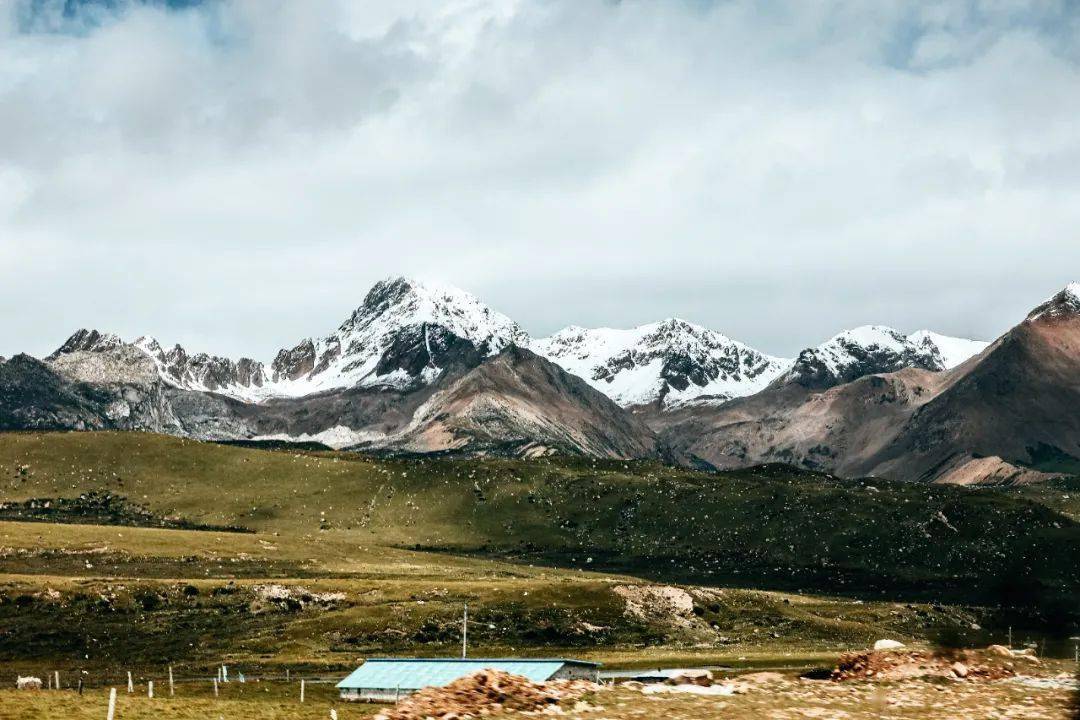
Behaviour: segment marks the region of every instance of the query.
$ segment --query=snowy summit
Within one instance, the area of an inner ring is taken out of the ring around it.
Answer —
[[[925,329],[906,335],[892,328],[876,325],[866,325],[842,332],[820,345],[803,351],[795,361],[786,378],[810,386],[827,387],[848,382],[868,374],[893,372],[909,366],[935,371],[951,369],[984,350],[989,343],[945,336]]]
[[[1028,316],[1028,320],[1034,320],[1044,316],[1052,317],[1071,314],[1080,313],[1080,283],[1072,282],[1045,302],[1036,307]]]
[[[791,361],[766,355],[719,333],[679,319],[673,318],[627,330],[606,328],[588,329],[571,326],[548,338],[536,340],[532,345],[535,351],[585,380],[623,406],[654,404],[671,407],[691,401],[708,399],[722,401],[755,393],[766,386],[789,366]]]

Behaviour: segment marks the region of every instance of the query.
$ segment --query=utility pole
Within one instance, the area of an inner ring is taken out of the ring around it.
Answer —
[[[462,631],[462,654],[461,656],[463,659],[467,657],[467,634],[468,612],[468,606],[465,602],[464,609]]]

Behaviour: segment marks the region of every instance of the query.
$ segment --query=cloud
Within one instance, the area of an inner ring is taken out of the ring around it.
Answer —
[[[377,277],[403,273],[437,278],[472,290],[540,335],[568,323],[628,325],[679,314],[777,354],[791,354],[848,326],[871,322],[990,337],[1079,272],[1079,103],[1075,12],[1065,3],[604,2],[465,0],[359,3],[348,0],[207,0],[203,2],[0,0],[0,302],[7,310],[0,354],[49,351],[76,326],[93,325],[132,336],[148,332],[198,349],[261,356],[339,323]]]

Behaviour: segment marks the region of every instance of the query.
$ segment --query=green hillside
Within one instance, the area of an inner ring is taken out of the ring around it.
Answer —
[[[197,664],[228,656],[266,663],[301,662],[347,665],[364,653],[454,651],[461,604],[474,607],[476,643],[495,652],[617,653],[623,647],[663,646],[666,652],[739,656],[822,653],[892,635],[928,639],[982,632],[981,642],[1007,623],[1030,628],[1070,622],[1079,581],[1080,525],[1037,501],[1006,492],[868,481],[852,482],[780,467],[712,474],[641,463],[562,459],[376,459],[343,453],[242,448],[139,433],[0,434],[0,665],[68,656],[70,662],[143,663],[169,658]],[[665,611],[635,617],[615,588],[644,581],[678,583],[689,591],[694,613],[682,618]],[[272,584],[293,587],[290,597],[273,597]],[[975,608],[1005,603],[1014,610]]]
[[[656,464],[572,459],[441,459],[379,460],[349,454],[266,451],[209,444],[147,434],[67,433],[0,435],[0,498],[7,500],[71,497],[91,491],[109,491],[162,516],[214,526],[231,526],[390,547],[511,558],[566,567],[626,572],[659,580],[736,583],[768,587],[939,594],[984,599],[1021,568],[1048,593],[1080,586],[1080,569],[1074,561],[1080,546],[1080,525],[1043,504],[1011,493],[882,481],[845,481],[779,466],[716,474],[675,469]]]

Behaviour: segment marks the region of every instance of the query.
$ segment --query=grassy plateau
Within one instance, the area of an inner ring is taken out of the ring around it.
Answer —
[[[335,679],[369,655],[452,655],[459,651],[462,606],[469,603],[472,655],[584,656],[624,668],[685,664],[801,668],[830,665],[840,652],[887,637],[923,644],[986,644],[1014,628],[1015,640],[1042,642],[1048,652],[1072,653],[1065,637],[1077,634],[1080,528],[1072,481],[1030,488],[974,489],[837,478],[775,466],[728,473],[705,473],[646,463],[567,458],[520,460],[492,458],[390,459],[310,449],[233,447],[142,433],[13,433],[0,435],[0,675],[60,673],[66,706],[51,705],[55,717],[78,717],[105,686],[155,680],[160,702],[168,666],[173,668],[188,717],[254,717],[248,703],[259,702],[259,717],[325,717],[332,686],[311,684],[312,705],[299,708],[292,678]],[[0,717],[37,717],[45,695],[0,693]],[[252,679],[213,699],[209,680],[222,662]],[[123,695],[123,718],[156,716],[148,698]],[[668,604],[649,588],[676,585],[683,603]],[[88,692],[84,702],[70,689],[80,676]],[[359,717],[369,709],[350,707],[340,717]]]

